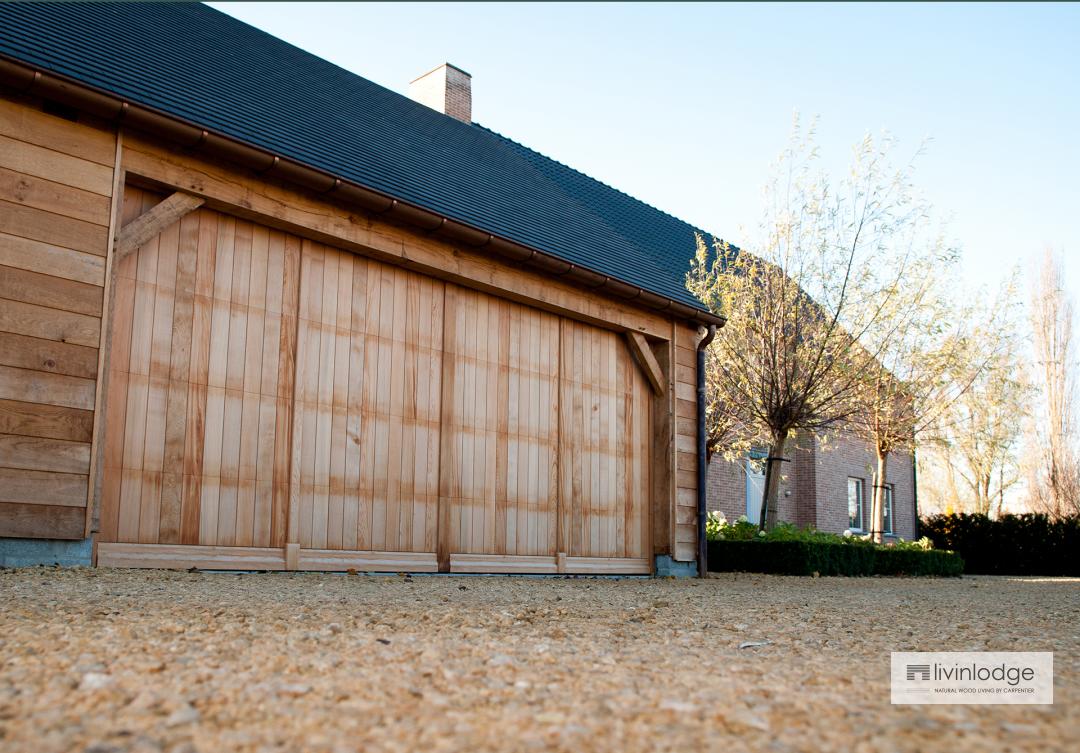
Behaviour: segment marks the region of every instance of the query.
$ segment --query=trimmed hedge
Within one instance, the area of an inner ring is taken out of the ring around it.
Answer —
[[[1041,514],[1005,515],[994,520],[983,514],[933,515],[920,521],[920,534],[929,538],[935,547],[952,550],[962,555],[965,563],[965,572],[970,574],[1080,576],[1080,517],[1052,520]]]
[[[822,575],[864,576],[875,575],[958,576],[963,572],[964,563],[960,556],[953,552],[934,550],[893,549],[860,544],[802,541],[724,541],[708,542],[708,569],[715,572],[740,571],[795,575],[811,575],[816,572]]]

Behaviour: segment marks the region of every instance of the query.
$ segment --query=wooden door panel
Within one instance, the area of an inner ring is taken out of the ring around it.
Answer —
[[[296,309],[289,285],[295,285],[299,254],[298,238],[204,209],[190,214],[119,262],[110,349],[102,502],[102,541],[147,544],[187,544],[264,547],[283,543],[283,525],[274,526],[275,510],[286,503],[287,485],[279,467],[287,463],[289,402]],[[130,188],[125,193],[124,221],[129,221],[159,201],[156,195]]]
[[[632,359],[621,337],[613,333],[566,320],[562,324],[560,399],[561,444],[560,449],[560,477],[565,548],[570,557],[643,559],[647,556],[647,521],[649,492],[651,392],[645,378]]]
[[[303,549],[393,552],[435,552],[436,544],[443,291],[441,282],[305,240],[302,260],[293,446],[292,494],[296,539]]]
[[[447,291],[447,321],[446,358],[453,362],[445,398],[452,401],[443,415],[443,431],[447,433],[442,504],[450,505],[450,553],[459,554],[555,557],[557,520],[556,450],[558,439],[558,318],[554,315],[456,286]]]
[[[452,570],[518,572],[643,572],[649,568],[648,502],[650,489],[651,391],[620,335],[202,208],[190,214],[119,262],[107,368],[101,541],[110,544],[105,562],[169,561],[271,562],[274,567],[432,569],[444,552]],[[124,222],[131,221],[161,198],[130,187],[124,195]],[[222,554],[223,547],[248,549],[254,558]]]

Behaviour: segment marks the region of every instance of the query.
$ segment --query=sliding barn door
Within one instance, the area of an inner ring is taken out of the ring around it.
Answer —
[[[555,315],[455,286],[448,286],[445,355],[443,425],[444,471],[441,496],[447,514],[449,559],[451,570],[499,570],[555,572],[557,548],[558,343],[560,321]]]
[[[288,495],[289,418],[296,315],[296,284],[300,254],[300,239],[204,209],[190,214],[117,263],[116,296],[108,360],[108,387],[102,499],[102,540],[107,542],[252,547],[283,546]],[[129,188],[125,195],[124,218],[129,221],[160,201],[159,197]]]
[[[427,557],[403,557],[402,561],[435,565],[439,460],[440,388],[443,329],[443,283],[310,241],[303,241],[295,405],[292,452],[291,540],[299,543],[302,561],[313,567],[348,561],[331,553],[342,551],[429,553]],[[305,554],[310,548],[324,554]]]

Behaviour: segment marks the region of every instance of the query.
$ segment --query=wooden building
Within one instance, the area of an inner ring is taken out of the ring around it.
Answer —
[[[683,289],[683,276],[693,249],[694,228],[470,121],[468,76],[452,66],[421,82],[427,107],[376,85],[202,5],[6,5],[0,15],[0,538],[92,540],[98,566],[387,571],[649,573],[661,562],[696,560],[698,497],[696,346],[709,327],[722,324]]]

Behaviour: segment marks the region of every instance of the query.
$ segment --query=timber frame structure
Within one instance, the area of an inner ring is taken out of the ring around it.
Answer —
[[[300,163],[8,55],[0,63],[0,450],[0,538],[93,539],[97,565],[223,569],[584,573],[652,573],[658,556],[694,563],[698,538],[697,344],[717,319],[706,311]]]

